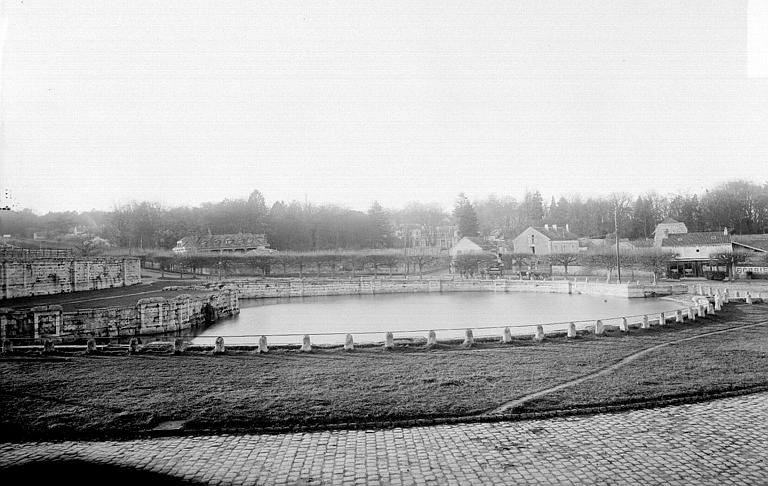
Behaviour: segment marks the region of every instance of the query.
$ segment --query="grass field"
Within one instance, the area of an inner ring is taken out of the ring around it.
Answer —
[[[372,347],[347,353],[339,349],[314,351],[307,355],[291,349],[266,354],[232,353],[216,356],[202,354],[172,355],[96,356],[66,355],[49,357],[17,355],[0,358],[0,436],[3,440],[108,436],[148,430],[167,420],[184,420],[186,429],[260,431],[267,427],[466,416],[484,413],[510,400],[592,373],[642,349],[704,333],[768,320],[768,305],[731,304],[715,317],[622,334],[615,330],[602,338],[589,335],[575,339],[557,338],[537,344],[530,340],[518,340],[512,345],[489,343],[470,349],[446,345],[434,350],[400,346],[392,352]],[[633,400],[768,384],[768,324],[664,347],[610,374],[526,404],[523,410],[552,410],[607,403],[623,403]]]

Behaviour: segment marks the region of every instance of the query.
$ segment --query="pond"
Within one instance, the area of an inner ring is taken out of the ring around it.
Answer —
[[[269,344],[300,344],[303,334],[309,334],[314,344],[344,343],[345,333],[352,333],[355,343],[383,341],[386,331],[394,332],[395,338],[417,336],[426,337],[428,330],[435,330],[439,339],[463,337],[466,328],[472,328],[475,336],[501,335],[505,326],[510,326],[513,334],[532,334],[537,324],[560,323],[574,321],[578,329],[594,323],[594,320],[656,313],[681,308],[679,303],[663,299],[629,299],[620,297],[530,293],[453,292],[443,293],[390,294],[333,296],[273,299],[240,299],[241,311],[238,316],[220,321],[200,332],[192,341],[196,344],[212,344],[216,336],[224,336],[226,344],[256,344],[260,335],[267,335]],[[567,323],[553,326],[545,326],[545,330],[566,329]]]

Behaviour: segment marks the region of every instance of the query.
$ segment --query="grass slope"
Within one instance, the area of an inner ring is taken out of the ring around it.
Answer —
[[[585,336],[572,340],[557,338],[537,344],[530,340],[517,340],[513,345],[481,344],[470,350],[444,345],[434,351],[402,346],[391,352],[374,347],[347,353],[339,349],[315,351],[306,355],[290,349],[261,355],[247,354],[205,355],[67,356],[50,357],[12,356],[0,360],[0,440],[18,440],[108,436],[147,430],[166,420],[184,420],[188,429],[260,431],[263,427],[340,423],[371,420],[384,421],[471,415],[488,411],[509,400],[565,382],[606,367],[637,351],[682,338],[768,319],[768,305],[731,305],[715,317],[622,334],[615,330],[605,337]],[[691,341],[663,348],[609,375],[525,404],[527,410],[565,409],[580,406],[768,383],[768,325]]]

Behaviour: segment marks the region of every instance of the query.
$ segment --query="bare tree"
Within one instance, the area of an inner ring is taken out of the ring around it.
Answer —
[[[579,260],[579,255],[574,253],[557,253],[548,256],[549,264],[559,265],[564,267],[565,275],[566,280],[568,276],[568,266],[577,263]]]

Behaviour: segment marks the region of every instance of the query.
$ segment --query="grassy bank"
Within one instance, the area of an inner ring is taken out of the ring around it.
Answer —
[[[517,340],[513,345],[483,344],[472,350],[446,345],[434,350],[400,347],[393,351],[370,348],[347,353],[338,349],[303,354],[296,351],[271,352],[265,355],[243,354],[210,355],[62,356],[49,357],[13,356],[0,359],[0,437],[5,440],[18,439],[106,436],[148,430],[167,420],[184,420],[186,429],[240,430],[259,431],[266,427],[462,416],[484,413],[505,402],[565,382],[606,367],[637,351],[678,339],[768,319],[768,305],[730,305],[718,315],[689,324],[672,324],[622,335],[617,330],[604,337],[584,336],[574,340],[559,338],[536,344],[529,340]],[[768,383],[768,325],[690,341],[661,349],[598,381],[589,381],[528,405],[528,409],[541,410],[678,394]]]

